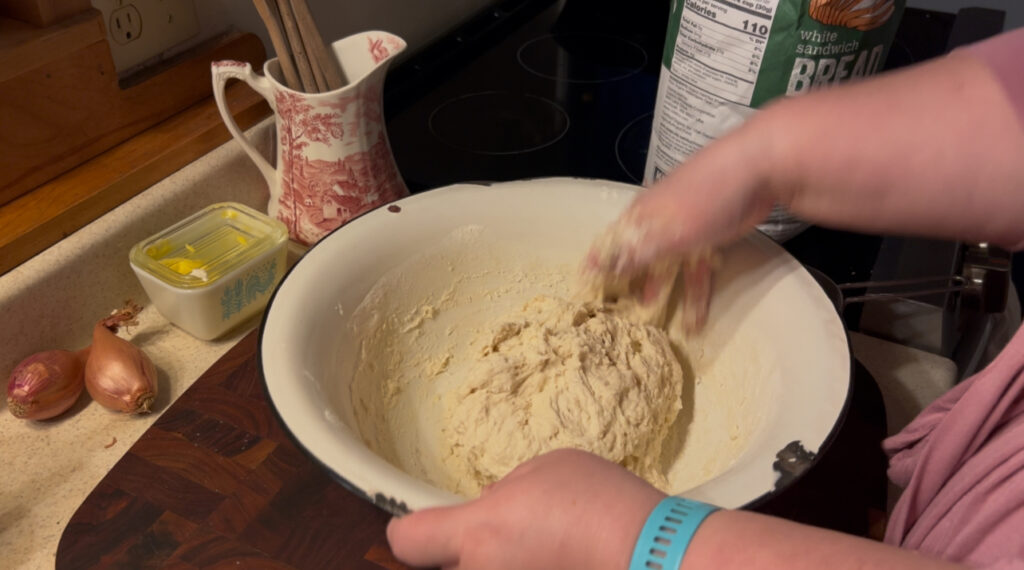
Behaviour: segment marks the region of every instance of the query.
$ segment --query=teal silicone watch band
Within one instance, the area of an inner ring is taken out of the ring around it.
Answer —
[[[650,514],[642,530],[635,546],[629,570],[677,570],[693,536],[699,526],[707,516],[720,508],[712,505],[675,496],[669,496],[662,500]]]

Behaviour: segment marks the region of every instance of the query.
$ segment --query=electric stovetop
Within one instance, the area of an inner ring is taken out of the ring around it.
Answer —
[[[611,1],[607,0],[506,0],[485,11],[390,72],[384,96],[388,130],[399,170],[413,193],[458,182],[511,180],[555,176],[589,177],[640,184],[650,133],[670,0]],[[1001,12],[963,10],[960,15],[907,8],[885,67],[892,69],[941,55],[954,46],[990,35],[1002,27]],[[794,256],[840,283],[870,280],[883,238],[812,228],[784,245]]]
[[[389,135],[399,170],[413,193],[454,183],[498,181],[557,176],[589,177],[640,184],[646,156],[670,0],[618,2],[603,0],[508,0],[488,9],[389,72],[384,100]],[[857,363],[852,363],[852,391],[847,414],[827,451],[796,484],[751,506],[757,510],[855,534],[868,535],[874,515],[885,510],[885,460],[878,445],[886,433],[884,404],[873,378]],[[784,245],[797,259],[840,283],[878,278],[876,264],[882,250],[892,245],[886,238],[812,227]],[[998,32],[988,13],[975,25],[961,15],[906,9],[886,66],[889,70],[945,53],[951,46]],[[856,331],[857,307],[844,313],[848,327]],[[948,261],[935,258],[940,267]]]

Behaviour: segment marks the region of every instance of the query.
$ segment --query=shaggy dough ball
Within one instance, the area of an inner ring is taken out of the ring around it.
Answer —
[[[447,463],[458,475],[460,493],[477,494],[481,487],[499,479],[522,462],[547,451],[563,447],[581,448],[620,464],[664,490],[667,485],[661,461],[661,447],[680,410],[683,377],[681,365],[665,332],[655,326],[640,324],[597,303],[577,303],[542,295],[531,300],[520,310],[506,317],[481,341],[482,351],[461,388],[448,396],[446,424],[443,429],[448,445]]]

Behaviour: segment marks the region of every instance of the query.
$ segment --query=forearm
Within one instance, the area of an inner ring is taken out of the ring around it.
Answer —
[[[894,233],[991,242],[1014,249],[1024,248],[1024,130],[1002,84],[982,61],[968,54],[958,53],[943,59],[844,88],[780,102],[753,119],[761,122],[757,131],[768,136],[765,168],[768,192],[798,216],[822,225],[875,233]]]
[[[933,570],[950,570],[967,567],[927,557],[912,551],[901,549],[870,540],[745,511],[718,511],[708,517],[698,529],[684,557],[680,570],[744,570],[755,568],[762,570],[822,570],[870,569]]]
[[[489,568],[515,570],[526,568],[577,568],[620,570],[627,568],[646,520],[665,495],[620,466],[579,450],[564,449],[541,455],[521,465],[498,482],[485,489],[480,498],[455,506],[421,510],[389,522],[387,536],[395,556],[408,564],[430,567]],[[875,569],[928,570],[951,570],[963,567],[869,540],[741,510],[720,510],[710,514],[696,530],[684,555],[680,570],[870,570]]]

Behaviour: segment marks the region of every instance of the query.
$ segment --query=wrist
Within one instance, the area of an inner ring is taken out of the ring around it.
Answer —
[[[689,546],[699,527],[708,516],[720,509],[716,506],[675,496],[669,496],[658,503],[648,516],[636,541],[628,570],[647,570],[651,569],[676,570],[680,567]]]
[[[801,147],[806,121],[801,115],[799,101],[792,98],[782,98],[774,101],[752,115],[741,128],[745,151],[744,160],[745,167],[754,173],[755,179],[752,184],[756,190],[756,200],[789,206],[803,189],[803,180],[799,177],[806,168],[798,162],[807,154]]]
[[[651,487],[638,495],[624,497],[622,501],[616,501],[608,505],[606,517],[601,517],[603,523],[595,520],[598,524],[590,529],[591,545],[598,544],[601,548],[589,548],[592,558],[587,567],[599,570],[624,570],[628,569],[636,542],[649,515],[667,495]]]

